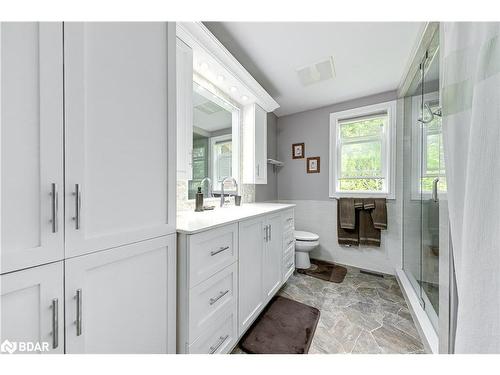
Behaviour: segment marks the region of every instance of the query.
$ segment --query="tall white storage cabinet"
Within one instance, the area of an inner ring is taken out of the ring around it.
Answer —
[[[66,262],[66,349],[68,353],[175,353],[175,302],[176,285],[175,276],[176,261],[175,252],[175,235],[172,235],[71,259]]]
[[[63,283],[63,262],[58,262],[50,264],[11,273],[0,276],[1,293],[0,314],[0,342],[7,340],[13,343],[25,342],[36,343],[44,343],[48,344],[43,353],[64,353],[64,317],[63,310],[64,306]]]
[[[84,353],[175,353],[176,259],[175,232],[176,152],[175,23],[114,23],[0,23],[1,81],[1,247],[1,338],[50,342],[51,352]]]
[[[0,23],[0,68],[1,182],[1,245],[0,273],[3,273],[63,259],[64,255],[62,210],[63,204],[63,75],[62,23]]]
[[[66,256],[74,256],[98,250],[110,248],[175,232],[175,182],[176,175],[174,126],[166,126],[175,123],[175,91],[169,101],[169,57],[175,59],[175,41],[169,54],[167,23],[151,22],[147,23],[66,23],[64,27],[66,160],[65,168],[66,200]],[[175,75],[175,61],[172,68]]]

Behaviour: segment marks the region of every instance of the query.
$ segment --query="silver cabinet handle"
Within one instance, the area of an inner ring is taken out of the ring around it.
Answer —
[[[229,249],[229,246],[223,246],[225,247],[221,247],[217,250],[211,251],[210,255],[213,256],[218,254]]]
[[[272,225],[270,224],[268,225],[269,229],[269,241],[273,240],[272,239]]]
[[[434,202],[438,202],[438,186],[439,178],[437,177],[433,180],[432,187],[432,199]]]
[[[291,222],[293,219],[293,217],[291,217],[287,219],[287,222]]]
[[[51,195],[51,215],[52,233],[56,233],[58,230],[58,197],[57,184],[53,183],[51,185],[50,197]]]
[[[82,334],[82,289],[77,289],[76,294],[76,335],[79,336]]]
[[[81,224],[81,199],[82,193],[81,188],[79,184],[75,184],[75,191],[72,193],[75,197],[75,216],[72,218],[75,222],[75,229],[79,231]]]
[[[264,228],[264,241],[267,242],[268,242],[268,226],[267,224]]]
[[[58,299],[54,298],[52,301],[52,348],[55,349],[58,347],[58,324],[59,326],[58,319]]]
[[[260,164],[257,164],[257,175],[259,178],[260,174]]]
[[[209,350],[209,354],[214,354],[227,339],[229,336],[230,335],[226,335],[224,336],[220,336],[218,341],[215,345],[211,346]]]
[[[214,304],[220,299],[228,293],[229,293],[229,289],[223,292],[220,292],[218,296],[216,297],[210,298],[209,304],[212,305]]]

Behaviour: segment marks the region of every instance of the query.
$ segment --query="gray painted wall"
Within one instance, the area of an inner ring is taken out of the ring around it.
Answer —
[[[393,91],[299,113],[278,118],[277,125],[277,158],[286,164],[279,171],[277,181],[277,191],[278,201],[296,204],[295,215],[295,226],[297,230],[304,230],[316,233],[320,236],[320,246],[311,253],[311,257],[353,266],[369,270],[393,274],[396,268],[401,268],[401,241],[402,191],[401,176],[402,164],[401,160],[403,135],[402,128],[403,120],[402,115],[403,109],[400,101],[398,105],[396,160],[396,199],[388,202],[388,230],[382,232],[382,243],[380,247],[348,247],[338,245],[336,229],[337,217],[336,213],[337,201],[329,198],[329,117],[331,113],[393,100],[397,99],[397,93]],[[292,143],[305,143],[305,157],[319,156],[321,169],[320,174],[306,174],[306,159],[291,159],[291,147]]]
[[[276,200],[278,195],[277,178],[277,174],[273,172],[273,167],[268,164],[267,167],[267,185],[257,184],[255,190],[255,202],[273,201]],[[278,148],[277,137],[277,125],[278,117],[273,113],[268,113],[267,118],[267,154],[268,158],[277,159]]]
[[[328,200],[329,186],[328,178],[329,156],[329,117],[331,113],[379,103],[396,99],[397,95],[395,91],[366,97],[313,110],[307,111],[278,118],[278,159],[285,162],[285,166],[281,168],[278,174],[278,200]],[[291,159],[291,145],[295,143],[305,143],[305,157],[311,157],[320,156],[321,174],[306,174],[306,159]]]

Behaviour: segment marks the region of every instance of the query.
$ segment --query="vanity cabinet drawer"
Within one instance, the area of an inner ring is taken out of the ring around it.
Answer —
[[[238,289],[237,286],[237,262],[236,262],[191,289],[189,293],[189,303],[190,307],[189,316],[189,342],[192,342],[217,319],[218,316],[223,315],[230,309],[235,314],[237,301],[236,297]]]
[[[291,230],[293,231],[294,229],[294,211],[292,210],[287,210],[282,214],[283,222],[283,230],[285,233]]]
[[[290,231],[285,232],[283,236],[283,248],[285,253],[287,252],[290,247],[294,247],[295,245],[294,231],[292,230],[288,230]]]
[[[283,255],[283,259],[287,259],[287,257],[291,254],[293,255],[295,252],[295,242],[293,241],[292,245],[285,249]]]
[[[286,252],[288,253],[284,256],[283,265],[283,282],[286,282],[288,278],[292,275],[295,268],[295,253],[296,252],[292,251],[290,252]]]
[[[232,311],[220,316],[193,344],[189,346],[188,351],[191,354],[222,354],[229,353],[236,343],[237,339],[237,325],[236,312]]]
[[[212,230],[192,235],[189,236],[189,282],[191,288],[238,260],[238,225],[234,224]]]

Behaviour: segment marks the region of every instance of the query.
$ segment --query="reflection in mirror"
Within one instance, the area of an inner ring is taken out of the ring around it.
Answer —
[[[205,197],[216,196],[220,195],[222,179],[231,175],[237,179],[238,157],[233,151],[235,148],[233,144],[233,127],[238,126],[239,116],[239,110],[228,102],[212,93],[196,83],[193,83],[193,135],[192,178],[188,186],[188,199],[194,199],[198,187],[201,186]],[[235,193],[235,186],[225,186],[225,190],[230,193]]]

